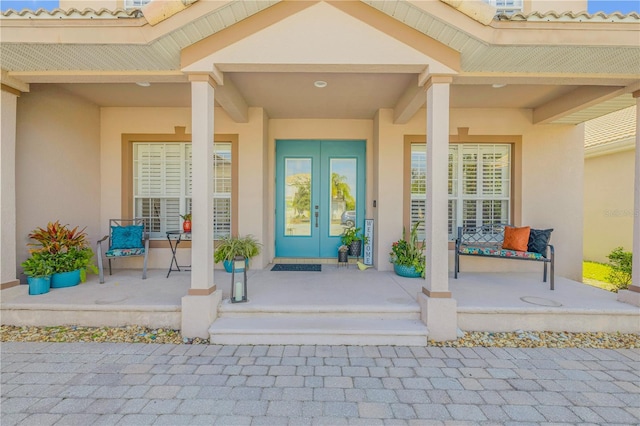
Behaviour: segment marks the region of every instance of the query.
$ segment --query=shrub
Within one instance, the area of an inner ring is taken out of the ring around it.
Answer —
[[[612,270],[608,277],[609,281],[619,289],[626,289],[632,282],[632,252],[625,252],[622,247],[617,247],[607,256],[609,260]]]

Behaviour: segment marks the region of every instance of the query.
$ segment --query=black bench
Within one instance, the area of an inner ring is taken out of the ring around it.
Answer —
[[[507,250],[502,248],[504,237],[504,230],[506,226],[512,226],[507,224],[487,224],[487,225],[467,227],[458,227],[458,234],[455,244],[455,254],[454,277],[456,280],[460,269],[460,256],[478,256],[498,258],[542,262],[544,263],[543,276],[543,282],[547,282],[547,264],[550,263],[550,290],[554,290],[554,247],[547,242],[546,246],[540,252]],[[551,230],[544,230],[550,234]],[[529,242],[531,246],[531,238]],[[531,230],[538,232],[538,230]]]

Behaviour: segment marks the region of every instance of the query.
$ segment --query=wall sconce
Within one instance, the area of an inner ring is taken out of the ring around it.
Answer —
[[[231,297],[230,295],[231,303],[247,302],[247,277],[246,258],[243,256],[235,256],[232,263]],[[243,273],[242,281],[239,277],[237,281],[235,276],[236,271]]]

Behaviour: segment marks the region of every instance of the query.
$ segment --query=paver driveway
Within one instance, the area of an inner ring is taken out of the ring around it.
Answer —
[[[448,348],[371,346],[245,346],[89,343],[28,343],[6,342],[1,345],[1,422],[3,426],[16,425],[163,424],[276,425],[406,424],[417,425],[459,422],[466,424],[538,424],[543,423],[640,424],[640,350],[571,349]]]

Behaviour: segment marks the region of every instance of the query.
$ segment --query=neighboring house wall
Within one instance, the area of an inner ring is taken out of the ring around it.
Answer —
[[[20,274],[23,269],[19,266],[28,256],[28,235],[35,227],[45,227],[50,220],[86,229],[93,249],[100,236],[100,114],[99,107],[55,86],[47,85],[31,85],[30,92],[21,94],[17,107],[16,163],[17,221],[17,266]],[[26,281],[24,275],[19,275],[22,281]]]
[[[113,10],[124,7],[125,0],[60,0],[59,7],[64,10],[68,10],[74,8],[79,10],[83,10],[86,8],[90,8],[95,10],[99,10],[105,8],[109,10]]]
[[[550,11],[562,12],[569,11],[578,12],[587,11],[587,0],[524,0],[524,13],[529,13],[537,11],[542,13]]]
[[[608,262],[607,255],[615,248],[621,246],[628,251],[632,250],[634,196],[632,183],[634,172],[635,150],[629,150],[585,158],[584,164],[584,200],[585,204],[584,219],[584,259],[601,262]]]

